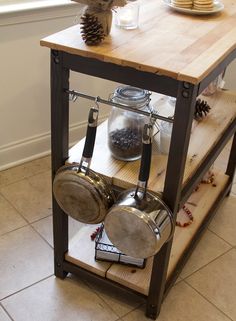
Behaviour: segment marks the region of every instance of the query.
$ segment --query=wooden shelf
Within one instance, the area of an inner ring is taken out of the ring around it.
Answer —
[[[189,180],[214,145],[215,145],[231,122],[236,118],[236,94],[231,92],[220,91],[210,97],[204,97],[209,103],[212,108],[210,114],[193,129],[191,136],[186,163],[184,177],[184,185]],[[132,188],[136,183],[140,165],[140,160],[132,162],[127,162],[119,161],[113,158],[110,153],[107,142],[107,123],[105,122],[98,127],[97,137],[91,167],[93,170],[100,173],[106,177],[109,183],[122,188]],[[148,188],[155,192],[163,191],[167,162],[167,156],[159,154],[156,148],[154,148]],[[84,141],[83,139],[71,149],[70,148],[68,163],[79,162],[81,157]],[[163,99],[159,98],[159,106],[163,105]]]
[[[95,244],[90,239],[90,234],[95,230],[96,226],[86,226],[77,234],[69,245],[69,250],[66,256],[66,260],[84,268],[101,276],[105,277],[129,288],[147,296],[149,287],[152,265],[152,258],[148,259],[145,269],[139,269],[114,263],[98,262],[94,261]],[[168,269],[168,277],[171,275],[178,261],[183,254],[202,223],[205,217],[209,212],[212,206],[219,195],[227,184],[228,176],[218,172],[215,177],[215,188],[210,184],[201,184],[199,189],[191,195],[188,200],[187,205],[192,212],[194,217],[193,223],[189,226],[185,228],[176,227],[174,237]],[[178,214],[178,219],[182,219],[186,216],[182,210]]]
[[[95,231],[98,225],[87,225],[81,228],[81,229],[74,237],[69,243],[69,250],[65,257],[66,260],[92,272],[103,277],[105,277],[106,272],[111,265],[111,263],[95,261],[94,257],[95,255],[95,245],[93,241],[91,241],[90,235]]]
[[[101,61],[134,68],[138,70],[158,74],[180,80],[187,81],[194,84],[198,83],[222,61],[226,55],[235,49],[236,19],[235,20],[236,7],[232,0],[223,0],[225,9],[221,13],[211,16],[198,16],[182,15],[172,11],[160,0],[142,0],[141,4],[139,28],[128,32],[115,27],[113,22],[111,33],[100,46],[87,46],[82,39],[80,33],[80,26],[76,25],[41,40],[41,45],[54,49],[63,51],[72,54],[97,59]]]

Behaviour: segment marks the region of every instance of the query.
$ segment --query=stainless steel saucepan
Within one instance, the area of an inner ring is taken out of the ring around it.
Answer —
[[[128,190],[120,194],[116,202],[111,208],[105,218],[104,224],[106,232],[111,242],[122,252],[127,255],[137,258],[146,258],[155,255],[161,248],[163,244],[169,240],[173,233],[173,222],[172,213],[162,199],[160,195],[147,191],[147,185],[150,171],[153,128],[152,124],[146,124],[143,133],[143,148],[138,183],[136,188]]]
[[[90,165],[93,153],[96,134],[98,115],[98,108],[91,108],[89,113],[87,130],[85,143],[80,163],[76,164],[66,165],[60,168],[56,174],[53,184],[53,193],[59,205],[66,214],[81,222],[89,224],[96,224],[103,221],[108,210],[114,202],[114,196],[113,192],[103,176],[90,169]]]

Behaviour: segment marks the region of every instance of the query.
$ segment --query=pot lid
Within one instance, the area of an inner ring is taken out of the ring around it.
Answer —
[[[66,214],[70,216],[76,220],[88,224],[94,224],[99,223],[103,220],[107,210],[96,188],[88,181],[86,176],[79,176],[74,171],[67,171],[58,173],[55,178],[53,184],[53,192],[58,204]]]
[[[120,251],[129,256],[136,258],[146,258],[155,255],[158,249],[159,245],[160,238],[160,234],[155,232],[155,227],[151,225],[148,216],[144,213],[137,209],[131,207],[125,206],[114,206],[107,215],[105,219],[105,228],[107,235],[110,240]]]

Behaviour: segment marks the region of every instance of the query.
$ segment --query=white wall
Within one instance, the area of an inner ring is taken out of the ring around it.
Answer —
[[[46,36],[73,25],[76,16],[76,12],[71,16],[32,22],[0,26],[0,136],[0,170],[40,156],[49,153],[50,145],[50,68],[49,62],[50,56],[50,50],[45,47],[40,47],[39,40]],[[71,79],[71,88],[83,91],[93,95],[99,95],[107,98],[109,94],[115,89],[116,84],[104,80],[100,80],[73,72]],[[84,134],[88,108],[92,103],[82,99],[80,103],[76,102],[70,107],[70,123],[71,127],[70,140],[75,141],[81,138]],[[109,108],[102,108],[101,119],[108,112]]]
[[[62,17],[52,18],[48,17],[44,20],[37,19],[33,22],[26,22],[18,24],[0,25],[0,136],[0,169],[7,168],[28,160],[47,154],[50,150],[50,85],[49,81],[50,69],[49,62],[50,52],[48,48],[40,47],[39,42],[41,38],[73,25],[77,13],[73,8],[71,15],[66,17]],[[71,88],[83,91],[95,96],[98,95],[106,98],[115,88],[117,84],[106,81],[97,79],[74,73],[71,78]],[[85,100],[80,100],[80,103],[76,103],[71,106],[70,125],[71,129],[70,133],[71,141],[75,141],[84,135],[88,107],[92,103]],[[226,75],[226,88],[236,90],[236,61],[228,69]],[[102,115],[106,115],[110,107],[102,109]]]

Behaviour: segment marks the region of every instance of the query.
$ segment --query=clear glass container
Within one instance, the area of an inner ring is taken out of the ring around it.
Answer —
[[[163,154],[168,154],[169,152],[170,143],[173,125],[172,123],[164,121],[161,121],[160,124],[160,152]],[[174,115],[175,110],[176,98],[170,97],[167,100],[166,107],[168,115],[167,117],[173,117]]]
[[[144,124],[148,122],[149,117],[127,110],[115,107],[113,107],[108,120],[108,145],[112,154],[116,159],[128,161],[132,161],[140,158],[142,150],[142,133]],[[115,91],[111,99],[113,102],[131,107],[135,109],[150,111],[150,93],[149,91],[129,86],[119,86]]]
[[[126,5],[123,7],[118,7],[115,12],[115,22],[116,26],[117,26],[124,29],[135,29],[138,27],[139,15],[139,9],[140,7],[139,0],[128,0]]]
[[[202,95],[206,96],[210,96],[214,94],[217,90],[223,88],[225,84],[224,80],[223,79],[224,73],[221,73],[218,77],[207,86],[202,93]]]

